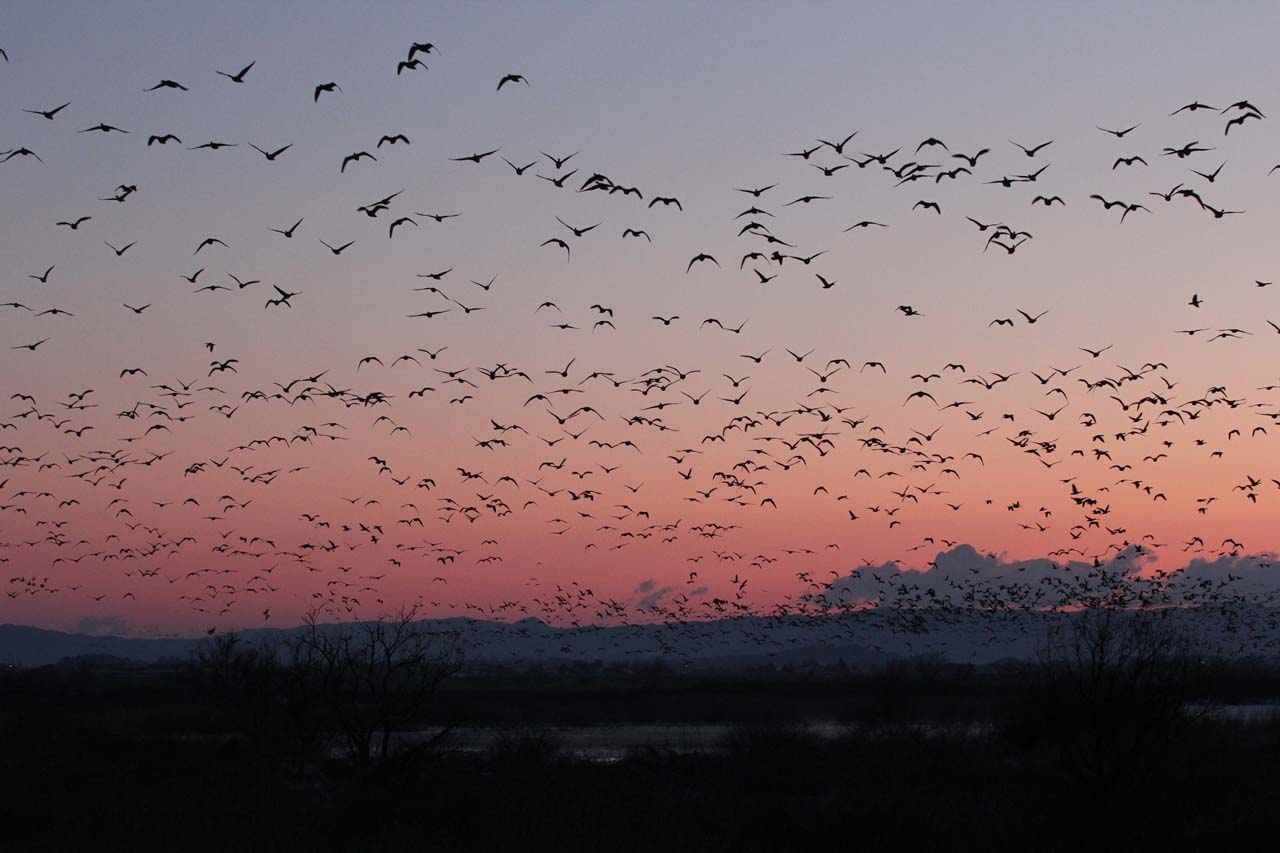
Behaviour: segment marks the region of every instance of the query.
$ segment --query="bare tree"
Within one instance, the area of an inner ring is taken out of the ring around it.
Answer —
[[[1165,756],[1189,717],[1189,703],[1204,666],[1195,644],[1172,610],[1096,606],[1064,616],[1048,630],[1039,656],[1042,679],[1039,707],[1042,725],[1060,745],[1067,768],[1084,779],[1108,785],[1134,773],[1148,771]]]
[[[376,621],[359,623],[321,623],[322,611],[315,608],[304,617],[302,631],[286,640],[290,666],[305,674],[305,681],[343,734],[349,755],[361,767],[386,760],[391,751],[393,731],[422,720],[440,684],[462,667],[461,647],[457,633],[433,631],[418,621],[418,607],[401,607],[397,612]]]
[[[216,705],[230,713],[232,722],[258,752],[299,757],[315,744],[319,731],[320,722],[305,671],[286,658],[280,646],[268,639],[250,643],[235,632],[213,636],[194,652],[193,667],[199,683]]]

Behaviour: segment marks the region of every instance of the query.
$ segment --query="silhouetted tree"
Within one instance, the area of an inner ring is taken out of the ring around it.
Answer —
[[[199,681],[218,707],[230,713],[231,721],[248,740],[255,751],[263,755],[302,757],[317,743],[321,723],[308,673],[296,664],[290,650],[270,639],[252,643],[234,632],[213,636],[196,650],[193,663]]]
[[[1190,718],[1189,702],[1205,665],[1175,611],[1097,606],[1064,616],[1047,631],[1039,656],[1040,677],[1033,708],[1044,736],[1058,744],[1065,768],[1081,778],[1108,787],[1124,778],[1156,768]]]
[[[461,669],[462,655],[458,635],[434,630],[418,621],[418,607],[401,607],[397,612],[376,621],[359,623],[321,623],[323,611],[317,608],[305,615],[302,630],[285,641],[291,666],[305,675],[304,681],[341,731],[350,757],[361,767],[385,760],[390,753],[392,733],[405,725],[421,722],[441,682]]]

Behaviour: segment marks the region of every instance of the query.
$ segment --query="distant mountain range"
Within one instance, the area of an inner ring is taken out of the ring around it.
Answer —
[[[468,664],[476,666],[524,663],[569,664],[585,662],[636,663],[659,661],[671,667],[734,669],[774,666],[828,666],[877,667],[895,658],[934,654],[956,663],[988,664],[1007,659],[1033,659],[1043,644],[1048,626],[1073,618],[1069,615],[1029,611],[950,610],[944,613],[883,608],[838,614],[806,616],[748,616],[712,620],[561,628],[530,617],[512,623],[468,618],[428,619],[417,622],[427,630],[456,634]],[[0,665],[31,667],[56,663],[64,658],[103,655],[143,662],[188,658],[208,637],[137,637],[64,632],[7,624],[0,626]],[[1170,628],[1191,639],[1194,647],[1214,656],[1275,658],[1280,644],[1280,610],[1242,606],[1232,610],[1189,609],[1160,611]],[[239,635],[249,641],[281,639],[301,627],[245,630]],[[352,623],[332,623],[325,630],[351,628]]]
[[[755,617],[682,623],[561,628],[531,618],[511,623],[461,618],[423,621],[432,630],[458,633],[470,664],[530,661],[571,663],[575,661],[636,662],[660,660],[674,666],[733,669],[763,666],[877,666],[894,657],[938,653],[954,661],[982,663],[1004,658],[1027,658],[1036,646],[1030,633],[1011,629],[1003,641],[995,642],[979,621],[917,635],[898,635],[857,616],[774,619]],[[58,663],[62,658],[104,655],[146,663],[169,659],[188,659],[207,637],[153,638],[71,633],[17,625],[0,625],[0,665],[30,667]],[[251,629],[240,634],[248,640],[279,638],[299,629]]]

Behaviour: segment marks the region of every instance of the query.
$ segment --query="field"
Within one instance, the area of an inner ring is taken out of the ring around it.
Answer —
[[[688,675],[651,665],[639,667],[497,668],[461,673],[443,683],[420,721],[399,731],[386,758],[361,765],[345,752],[335,730],[290,728],[248,712],[253,700],[219,691],[200,668],[184,661],[141,667],[111,658],[5,673],[0,687],[7,795],[0,810],[13,849],[117,849],[744,850],[812,849],[830,843],[926,845],[958,849],[1023,849],[1033,836],[1038,849],[1074,849],[1105,827],[1107,844],[1137,848],[1213,846],[1278,828],[1273,798],[1280,789],[1280,720],[1264,708],[1280,691],[1280,672],[1256,667],[1215,667],[1167,727],[1151,720],[1063,727],[1060,687],[1027,664],[977,669],[927,659],[905,660],[871,673],[834,669]],[[1130,695],[1131,711],[1150,716],[1154,706]]]

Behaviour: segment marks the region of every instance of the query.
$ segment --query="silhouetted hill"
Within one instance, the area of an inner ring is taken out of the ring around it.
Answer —
[[[148,662],[152,662],[166,658],[186,658],[199,641],[192,638],[134,638],[115,636],[96,636],[50,630],[18,625],[0,624],[0,665],[38,666],[52,664],[69,657],[106,656]]]
[[[941,652],[952,659],[980,663],[1003,657],[1027,657],[1034,645],[1017,631],[997,646],[982,646],[975,626],[952,626],[926,636],[898,636],[860,617],[833,617],[773,619],[758,617],[683,623],[564,628],[548,625],[532,617],[511,623],[462,618],[423,621],[434,630],[460,634],[469,663],[512,663],[520,660],[634,662],[661,660],[674,665],[731,669],[765,666],[874,666],[896,656]],[[0,663],[30,667],[52,664],[64,658],[105,655],[145,662],[187,657],[205,638],[95,636],[14,625],[0,625]],[[250,640],[278,638],[298,629],[251,629],[241,633]]]

